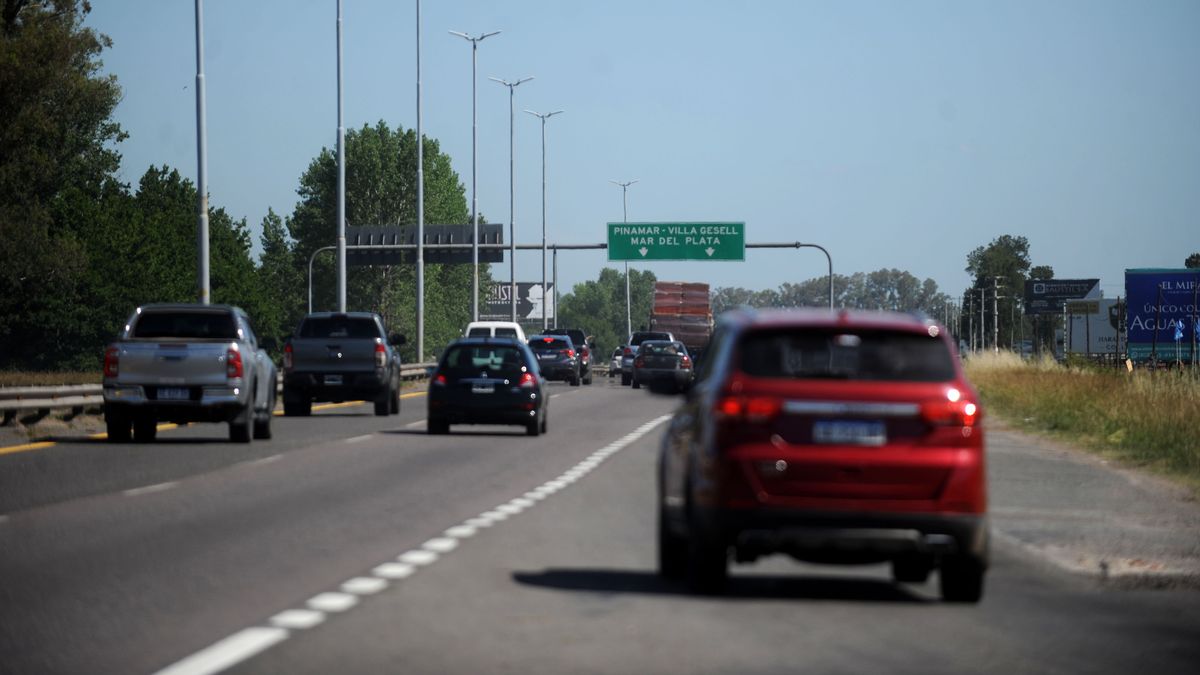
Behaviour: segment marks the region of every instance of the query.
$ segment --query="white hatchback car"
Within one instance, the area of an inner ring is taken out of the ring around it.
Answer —
[[[511,337],[522,343],[528,342],[526,336],[522,328],[518,323],[506,321],[477,321],[469,323],[463,333],[464,337]]]

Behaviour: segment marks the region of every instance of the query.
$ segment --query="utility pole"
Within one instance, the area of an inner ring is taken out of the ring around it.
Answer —
[[[981,284],[979,291],[980,291],[979,311],[980,315],[980,347],[981,351],[986,351],[986,299],[985,295],[986,287]]]
[[[998,345],[999,329],[998,321],[999,315],[998,307],[999,294],[999,277],[993,277],[993,350],[997,355],[999,351]]]

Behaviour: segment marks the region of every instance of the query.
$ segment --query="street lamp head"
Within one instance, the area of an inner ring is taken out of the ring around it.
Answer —
[[[477,37],[472,37],[467,33],[450,30],[449,33],[463,38],[473,43],[477,43],[489,37],[499,34],[502,31],[495,31],[482,34]]]
[[[528,77],[522,78],[514,82],[510,82],[496,77],[489,77],[489,79],[499,83],[510,88],[510,90],[523,83],[534,79],[533,75]]]

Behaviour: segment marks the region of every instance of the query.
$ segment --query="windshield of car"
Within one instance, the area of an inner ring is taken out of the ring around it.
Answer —
[[[162,311],[149,311],[141,314],[133,326],[132,338],[186,338],[209,339],[234,339],[238,338],[236,321],[230,312]]]
[[[955,371],[951,354],[940,338],[907,332],[879,330],[805,329],[754,332],[744,337],[739,346],[739,367],[745,374],[768,378],[835,379],[886,381],[939,382],[954,379]]]
[[[528,343],[531,349],[536,352],[545,352],[566,350],[573,347],[565,338],[557,337],[537,336],[529,340]]]
[[[636,346],[647,340],[670,340],[670,335],[663,332],[648,332],[646,333],[635,333],[630,340],[630,346]]]
[[[676,355],[684,353],[682,344],[670,342],[656,341],[647,341],[642,344],[640,348],[640,353],[646,355]]]
[[[342,338],[360,339],[380,337],[378,327],[373,319],[365,317],[309,317],[304,320],[298,333],[301,338],[317,338],[321,339]]]
[[[521,351],[517,346],[495,345],[459,345],[449,347],[443,358],[439,372],[450,377],[477,377],[481,375],[490,376],[515,376],[525,370],[525,360]]]

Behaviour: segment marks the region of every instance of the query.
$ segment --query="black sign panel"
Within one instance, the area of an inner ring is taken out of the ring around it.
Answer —
[[[517,282],[517,322],[541,321],[543,315],[542,286],[541,282]],[[489,296],[485,305],[480,308],[480,319],[509,321],[511,317],[511,284],[507,282],[493,282],[490,288]],[[555,316],[554,283],[546,283],[546,316],[551,319]]]
[[[1088,299],[1099,298],[1099,279],[1076,279],[1070,280],[1052,279],[1050,280],[1029,280],[1025,282],[1025,293],[1024,310],[1026,315],[1061,314],[1066,300]]]
[[[469,248],[458,249],[438,248],[440,244],[472,244],[473,225],[424,225],[424,259],[426,263],[438,263],[471,264],[473,251]],[[346,226],[347,246],[364,246],[417,245],[417,228],[413,226]],[[416,249],[397,249],[355,250],[347,248],[347,265],[389,265],[413,263],[416,259]],[[503,244],[503,224],[479,224],[480,244]],[[479,249],[479,262],[503,262],[503,249]]]

